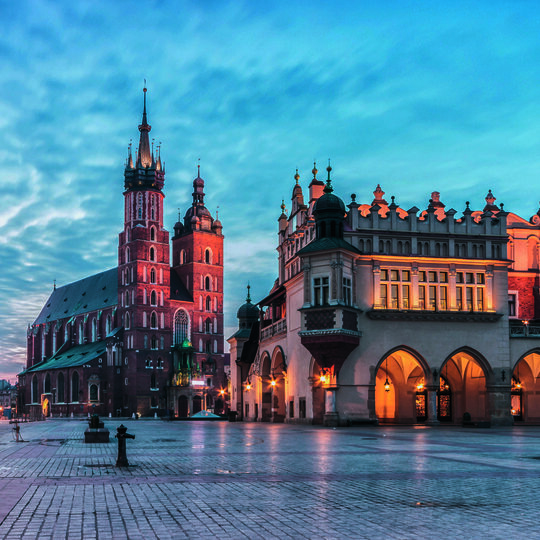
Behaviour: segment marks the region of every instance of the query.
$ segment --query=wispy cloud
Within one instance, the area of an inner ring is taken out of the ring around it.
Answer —
[[[166,165],[166,226],[170,229],[189,204],[198,157],[206,183],[207,207],[219,211],[226,238],[225,308],[227,329],[234,328],[237,307],[244,301],[246,281],[251,281],[254,300],[265,296],[277,273],[276,244],[280,199],[289,203],[296,166],[306,192],[314,157],[323,171],[328,157],[333,159],[336,192],[348,203],[351,192],[367,203],[377,182],[404,207],[426,207],[431,191],[438,190],[444,203],[462,211],[466,199],[479,208],[489,187],[508,209],[528,216],[537,211],[534,187],[539,168],[540,116],[540,53],[538,8],[534,4],[494,3],[338,2],[133,2],[25,0],[0,4],[0,18],[8,22],[0,35],[0,208],[0,296],[0,376],[16,373],[24,361],[26,326],[35,319],[55,280],[61,285],[116,265],[117,235],[122,226],[123,163],[130,138],[137,140],[141,109],[141,80],[147,78],[151,134],[161,146]]]

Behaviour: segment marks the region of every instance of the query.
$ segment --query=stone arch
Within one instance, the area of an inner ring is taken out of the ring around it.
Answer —
[[[427,419],[427,407],[428,409],[426,386],[432,383],[432,373],[426,361],[421,354],[409,346],[402,345],[391,349],[383,355],[372,372],[372,390],[374,399],[369,400],[374,408],[373,415],[377,417],[380,422],[405,423],[413,423],[422,422]]]
[[[261,356],[260,367],[261,393],[261,405],[260,409],[261,413],[261,421],[270,421],[272,417],[272,390],[270,382],[271,380],[271,372],[272,360],[268,351],[264,351]]]
[[[482,354],[472,348],[466,346],[457,349],[447,356],[440,368],[439,379],[441,386],[438,392],[441,392],[443,383],[452,396],[449,412],[453,423],[460,423],[464,421],[485,421],[489,419],[489,408],[487,387],[493,379],[493,371],[489,363]]]
[[[537,424],[540,420],[540,347],[535,347],[522,354],[512,367],[512,371],[510,379],[511,389],[511,411],[514,421]]]

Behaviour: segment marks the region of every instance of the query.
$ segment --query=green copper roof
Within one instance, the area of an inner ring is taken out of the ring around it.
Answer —
[[[90,362],[94,359],[102,355],[105,363],[106,347],[106,341],[100,341],[81,345],[75,346],[63,352],[56,353],[54,356],[27,369],[25,373],[81,366]]]
[[[35,321],[34,325],[46,323],[113,306],[118,305],[118,268],[114,268],[55,289],[47,301],[41,312]]]
[[[333,237],[328,237],[326,238],[316,239],[297,252],[297,255],[307,255],[305,254],[330,250],[343,249],[358,254],[362,253],[358,249],[348,242],[342,239]]]

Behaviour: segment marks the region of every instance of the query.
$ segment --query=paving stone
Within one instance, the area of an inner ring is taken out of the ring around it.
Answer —
[[[0,538],[82,538],[105,540],[112,538],[307,538],[529,538],[540,536],[536,502],[540,494],[540,427],[521,427],[480,430],[451,427],[418,428],[400,427],[365,427],[330,430],[320,427],[246,423],[166,422],[159,420],[122,421],[137,438],[127,442],[130,468],[115,468],[117,441],[93,446],[82,442],[86,422],[57,419],[21,425],[24,443],[13,442],[9,423],[0,421],[0,487],[3,503],[0,507]],[[112,432],[120,422],[105,422]]]

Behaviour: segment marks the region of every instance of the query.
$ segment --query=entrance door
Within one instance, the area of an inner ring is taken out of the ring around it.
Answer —
[[[193,414],[195,414],[201,411],[202,408],[201,403],[201,397],[199,396],[194,396],[193,399]]]
[[[444,422],[452,422],[452,394],[450,386],[446,378],[440,377],[440,382],[439,389],[437,393],[437,417],[439,421]]]
[[[178,400],[178,417],[182,418],[186,418],[188,415],[188,401],[187,396],[183,395],[181,395]]]

